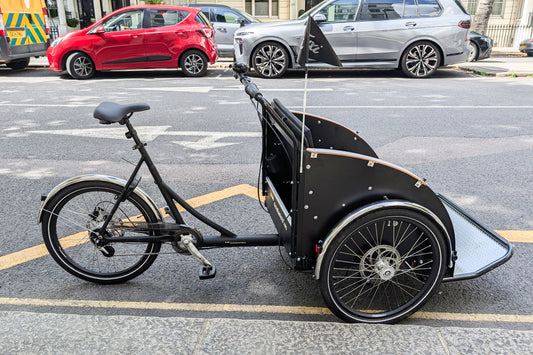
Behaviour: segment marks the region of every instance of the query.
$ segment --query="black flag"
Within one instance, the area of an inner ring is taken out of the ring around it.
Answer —
[[[313,59],[317,61],[327,63],[335,66],[342,67],[342,64],[336,54],[332,47],[317,24],[310,15],[309,15],[304,36],[297,58],[297,63],[304,68],[309,59]]]

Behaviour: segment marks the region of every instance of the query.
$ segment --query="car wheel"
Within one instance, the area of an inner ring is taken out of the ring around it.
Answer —
[[[468,47],[470,50],[467,60],[469,62],[477,61],[478,57],[479,50],[476,44],[469,41]]]
[[[12,61],[8,63],[6,63],[6,66],[14,70],[18,70],[23,69],[28,66],[29,62],[30,62],[30,58],[22,58],[24,59],[16,60]]]
[[[409,77],[416,78],[425,78],[431,76],[436,71],[440,64],[441,60],[440,52],[436,45],[430,42],[424,41],[411,44],[406,50],[402,56],[401,61],[401,67],[404,74]]]
[[[197,77],[204,76],[207,72],[208,60],[206,55],[202,52],[198,50],[191,50],[184,53],[180,59],[180,66],[185,76],[192,77]]]
[[[282,76],[288,68],[289,62],[288,54],[283,46],[275,42],[266,42],[257,47],[252,56],[252,64],[256,73],[263,78],[277,78]]]
[[[527,55],[529,57],[533,57],[533,52],[528,52]]]
[[[91,58],[87,54],[80,52],[76,52],[69,55],[66,62],[66,68],[68,73],[71,77],[75,79],[82,80],[92,78],[95,74],[95,69],[94,64]]]

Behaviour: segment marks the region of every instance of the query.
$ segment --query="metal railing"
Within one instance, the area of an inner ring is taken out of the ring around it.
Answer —
[[[533,37],[533,27],[529,26],[509,25],[489,25],[485,34],[487,36],[493,39],[494,43],[493,44],[494,47],[513,47],[517,46],[523,40]]]

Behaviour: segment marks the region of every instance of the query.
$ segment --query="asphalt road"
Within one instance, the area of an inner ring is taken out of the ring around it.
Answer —
[[[112,286],[93,285],[67,274],[47,255],[26,261],[24,250],[42,244],[40,225],[35,224],[42,195],[70,176],[97,172],[126,178],[133,167],[127,162],[138,158],[118,126],[100,126],[91,111],[101,101],[150,103],[151,111],[135,114],[132,120],[167,182],[186,199],[241,185],[256,186],[260,154],[259,121],[241,86],[225,69],[213,69],[203,78],[185,78],[177,71],[141,71],[102,73],[91,81],[76,81],[44,69],[32,69],[16,72],[1,68],[0,73],[0,163],[2,227],[0,237],[0,275],[0,311],[23,311],[78,314],[288,320],[338,321],[332,314],[305,314],[303,306],[315,310],[325,307],[312,276],[289,270],[276,247],[210,250],[204,254],[217,266],[217,278],[200,282],[197,276],[197,263],[191,258],[173,254],[169,246],[148,271],[129,283]],[[319,71],[310,73],[307,112],[333,119],[359,132],[375,149],[381,158],[402,166],[427,179],[432,189],[449,197],[494,230],[525,231],[526,239],[513,243],[515,254],[507,264],[477,279],[444,284],[418,315],[403,321],[401,325],[418,325],[531,330],[533,321],[532,243],[533,123],[533,105],[523,98],[532,96],[533,80],[526,78],[494,78],[478,76],[447,68],[427,80],[408,80],[395,71]],[[199,210],[237,234],[274,233],[273,225],[256,200],[239,192],[221,201],[211,197]],[[282,80],[253,79],[267,98],[277,97],[291,109],[302,110],[303,74],[295,71]],[[142,186],[160,205],[164,205],[145,171]],[[149,308],[143,302],[198,305],[181,309]],[[253,310],[266,305],[265,312]],[[186,215],[186,221],[193,225],[193,219]],[[207,235],[210,229],[199,227]]]

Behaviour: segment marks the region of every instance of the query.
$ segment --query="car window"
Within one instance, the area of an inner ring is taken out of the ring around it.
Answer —
[[[338,0],[324,7],[317,12],[312,15],[323,14],[326,18],[326,22],[351,22],[355,21],[357,11],[359,4],[359,0]]]
[[[196,18],[195,16],[195,21],[199,23],[204,24],[208,26],[211,26],[210,20],[206,16],[202,11],[199,11],[197,14]]]
[[[148,11],[150,18],[150,27],[155,28],[153,27],[157,27],[172,26],[181,23],[190,13],[186,11],[182,11],[161,9],[149,9]]]
[[[122,12],[113,16],[101,24],[104,26],[106,32],[111,32],[132,30],[141,29],[143,21],[143,9]]]
[[[416,0],[405,0],[404,10],[403,17],[406,18],[414,18],[419,17],[418,8],[418,6]]]
[[[219,8],[215,8],[214,11],[214,22],[231,23],[237,23],[235,22],[242,17],[238,15],[238,14],[230,10]]]
[[[210,9],[211,8],[205,7],[200,9],[202,10],[201,11],[203,15],[211,21],[213,21],[214,20],[211,12]]]
[[[420,16],[421,17],[428,17],[437,16],[440,14],[441,8],[437,1],[435,0],[418,0],[418,5]]]
[[[364,6],[361,14],[360,19],[369,21],[376,20],[400,19],[402,16],[404,4],[404,0],[366,0],[365,6]]]

